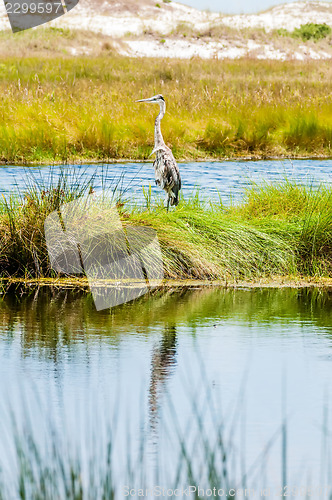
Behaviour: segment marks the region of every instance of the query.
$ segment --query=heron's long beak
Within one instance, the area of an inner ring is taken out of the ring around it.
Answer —
[[[156,101],[155,100],[154,98],[149,98],[147,99],[143,99],[135,101],[136,102],[148,102],[152,103]]]

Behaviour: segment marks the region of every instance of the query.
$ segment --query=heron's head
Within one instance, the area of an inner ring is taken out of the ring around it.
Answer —
[[[135,102],[139,102],[154,103],[162,104],[160,103],[165,103],[164,97],[160,94],[159,94],[147,99],[142,99]]]

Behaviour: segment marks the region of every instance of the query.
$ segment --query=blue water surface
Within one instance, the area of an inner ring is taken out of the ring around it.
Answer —
[[[186,198],[199,188],[201,197],[206,199],[221,200],[226,204],[240,201],[248,187],[254,183],[258,184],[284,181],[285,179],[307,185],[331,184],[332,178],[332,160],[262,160],[255,161],[192,162],[179,164],[182,180],[182,193]],[[154,172],[152,163],[119,163],[115,164],[82,165],[78,166],[36,166],[31,167],[11,166],[0,166],[0,192],[5,194],[17,189],[23,192],[27,184],[35,180],[44,182],[52,175],[55,179],[64,169],[87,180],[94,174],[94,186],[96,190],[117,185],[124,190],[126,196],[140,202],[144,200],[143,187],[147,189],[151,184],[152,196],[164,196],[154,182]]]

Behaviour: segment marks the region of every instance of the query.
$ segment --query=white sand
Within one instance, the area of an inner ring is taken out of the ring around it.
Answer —
[[[152,41],[139,40],[125,42],[126,48],[121,48],[120,52],[125,55],[129,55],[137,57],[143,57],[178,58],[189,59],[193,57],[199,57],[205,59],[211,58],[224,59],[236,59],[246,56],[259,59],[283,60],[292,59],[298,60],[313,59],[330,59],[332,54],[324,51],[314,50],[305,46],[301,46],[298,51],[294,52],[290,51],[283,51],[268,44],[260,44],[251,40],[244,42],[242,46],[235,46],[228,41],[212,42],[206,43],[202,41],[188,41],[171,39],[167,40],[163,43]]]

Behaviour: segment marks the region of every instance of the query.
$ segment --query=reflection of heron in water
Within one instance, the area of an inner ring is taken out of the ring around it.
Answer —
[[[151,378],[149,392],[149,401],[150,423],[151,429],[155,431],[157,422],[160,404],[159,400],[166,388],[165,386],[168,379],[171,374],[173,369],[176,365],[177,339],[176,329],[174,325],[165,327],[160,344],[154,348],[151,363]]]

